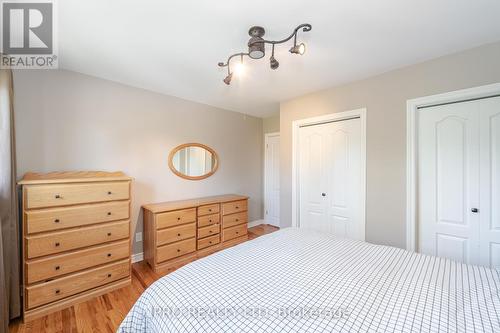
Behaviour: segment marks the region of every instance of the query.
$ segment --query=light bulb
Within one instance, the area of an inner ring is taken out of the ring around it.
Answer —
[[[293,46],[290,50],[291,53],[296,54],[303,55],[305,53],[306,49],[306,47],[304,43],[301,43],[301,44]]]
[[[299,45],[298,52],[301,56],[302,55],[305,53],[306,48],[304,43],[302,43]]]
[[[235,64],[233,71],[237,76],[241,76],[243,75],[245,71],[245,67],[243,63],[241,62]]]

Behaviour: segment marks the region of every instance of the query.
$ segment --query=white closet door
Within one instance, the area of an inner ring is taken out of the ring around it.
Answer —
[[[418,177],[419,204],[418,211],[418,243],[420,252],[448,258],[471,264],[498,266],[500,259],[500,231],[499,198],[500,118],[499,97],[481,100],[458,103],[420,109],[418,115],[419,126]]]
[[[489,266],[493,268],[500,269],[500,97],[486,99],[481,100],[479,105],[480,147],[480,205],[479,209],[480,227],[480,265]]]
[[[299,138],[300,155],[299,172],[300,196],[300,226],[331,233],[343,237],[364,240],[364,224],[362,220],[361,174],[361,123],[359,118],[300,128]]]
[[[303,228],[312,229],[329,232],[334,230],[326,224],[326,207],[322,193],[326,193],[326,165],[324,155],[325,148],[324,147],[325,143],[323,125],[316,125],[314,126],[301,127],[299,131],[299,188],[300,203],[299,226]]]

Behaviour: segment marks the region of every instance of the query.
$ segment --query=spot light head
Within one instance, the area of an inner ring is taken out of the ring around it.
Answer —
[[[226,85],[230,85],[233,73],[229,73],[224,79],[223,81]]]
[[[273,57],[275,56],[271,56],[270,61],[270,68],[274,70],[276,70],[279,66],[279,62]]]
[[[290,50],[291,53],[296,54],[303,55],[305,53],[306,49],[306,47],[304,43],[300,43],[300,44],[293,46]]]

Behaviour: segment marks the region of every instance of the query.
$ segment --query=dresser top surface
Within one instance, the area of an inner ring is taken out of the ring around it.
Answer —
[[[205,205],[218,203],[222,203],[248,199],[247,196],[232,194],[225,194],[227,195],[222,195],[203,197],[185,200],[173,201],[143,205],[142,208],[151,212],[156,213],[164,212],[173,210],[189,208]]]
[[[116,172],[94,171],[77,171],[73,172],[62,172],[40,173],[27,172],[24,176],[18,183],[19,185],[40,184],[65,183],[94,182],[115,181],[127,181],[133,179],[127,176],[122,172],[118,171]]]

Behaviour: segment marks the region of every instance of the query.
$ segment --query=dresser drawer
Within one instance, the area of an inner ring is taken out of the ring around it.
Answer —
[[[196,251],[196,238],[185,240],[175,243],[163,246],[157,248],[157,263],[162,262],[171,259]]]
[[[220,224],[214,224],[209,226],[200,228],[198,230],[198,238],[202,238],[214,235],[219,233],[220,231]]]
[[[217,223],[219,223],[220,219],[220,215],[218,214],[212,214],[214,215],[199,216],[198,219],[198,227],[203,227]]]
[[[117,220],[129,219],[129,201],[118,201],[114,202],[85,205],[56,208],[43,209],[27,211],[25,214],[26,220],[26,229],[28,234],[57,230],[61,229]]]
[[[192,209],[178,210],[169,212],[161,213],[156,215],[156,225],[157,229],[160,229],[168,227],[177,226],[183,224],[194,222],[196,221],[196,208],[190,208]]]
[[[112,201],[115,200],[124,200],[129,199],[129,182],[104,182],[100,183],[68,184],[33,185],[25,186],[25,208],[29,209],[38,208],[60,206],[87,203]]]
[[[51,281],[32,286],[26,288],[27,307],[30,309],[70,296],[74,295],[79,293],[129,276],[130,269],[129,258],[122,261],[97,268],[77,273]]]
[[[35,260],[30,260],[26,262],[26,269],[27,283],[29,284],[43,280],[54,278],[63,275],[103,264],[109,263],[121,259],[129,258],[129,240],[98,246],[86,249]]]
[[[238,225],[249,222],[248,221],[247,216],[247,212],[242,212],[233,214],[223,216],[223,224],[222,222],[223,228],[225,228],[232,227]]]
[[[61,252],[112,241],[127,238],[129,237],[129,221],[122,221],[118,222],[113,222],[87,227],[80,228],[40,235],[26,236],[27,257],[32,258]]]
[[[190,223],[192,224],[181,225],[181,226],[163,229],[157,231],[157,246],[171,243],[180,241],[186,239],[196,237],[196,223]]]
[[[201,216],[210,214],[219,213],[220,207],[219,209],[220,205],[218,204],[212,204],[210,205],[206,205],[198,207],[198,216]]]
[[[247,226],[248,225],[245,224],[241,225],[225,229],[223,229],[222,233],[222,237],[223,241],[226,241],[246,235],[247,233]]]
[[[226,215],[235,213],[240,212],[247,211],[247,200],[240,200],[242,201],[237,201],[225,203],[222,204],[223,215]]]
[[[215,245],[220,243],[220,238],[219,234],[213,236],[207,237],[203,239],[198,240],[198,250],[199,250]]]

